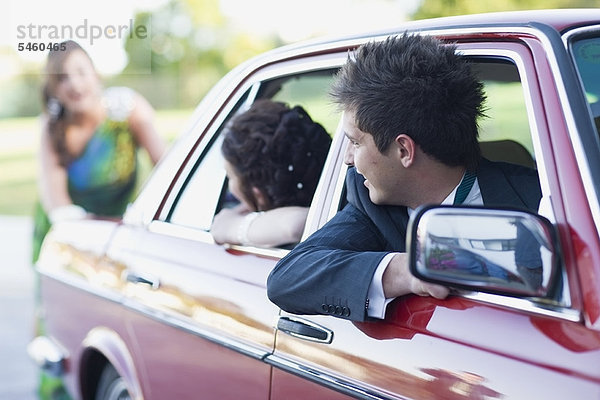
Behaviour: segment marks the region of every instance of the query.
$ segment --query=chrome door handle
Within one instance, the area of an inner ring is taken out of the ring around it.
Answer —
[[[331,343],[333,339],[333,331],[311,321],[296,317],[282,316],[277,319],[277,329],[292,336],[302,339],[327,344]]]
[[[144,284],[149,286],[155,290],[159,288],[160,282],[158,278],[148,274],[142,274],[128,270],[125,270],[122,275],[123,279],[129,282],[137,284]]]

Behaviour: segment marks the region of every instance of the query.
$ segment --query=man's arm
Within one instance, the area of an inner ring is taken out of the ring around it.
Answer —
[[[271,273],[267,282],[269,299],[286,311],[298,314],[325,314],[358,321],[367,320],[369,305],[368,294],[376,271],[384,257],[391,252],[404,252],[407,216],[404,210],[376,206],[370,202],[368,192],[364,186],[364,179],[351,168],[347,176],[348,205],[323,227],[298,246],[279,262]],[[382,282],[385,298],[392,298],[411,293],[423,296],[428,295],[443,299],[449,293],[447,288],[423,282],[413,277],[409,270],[406,253],[394,254],[383,273]],[[384,309],[375,312],[379,318],[385,313]]]
[[[366,307],[367,292],[374,272],[382,258],[386,255],[388,251],[375,251],[385,248],[385,242],[377,229],[369,219],[352,205],[350,203],[322,228],[300,244],[277,264],[271,273],[267,283],[269,299],[286,311],[299,314],[327,314],[353,320],[362,321],[367,318]]]

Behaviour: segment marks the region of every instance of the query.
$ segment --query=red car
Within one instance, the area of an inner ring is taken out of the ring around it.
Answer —
[[[163,159],[121,222],[89,219],[57,224],[45,242],[37,268],[41,276],[41,295],[48,336],[35,339],[31,351],[42,366],[63,377],[72,396],[84,399],[329,399],[346,398],[381,399],[600,399],[600,9],[501,13],[408,22],[392,30],[299,44],[271,51],[235,69],[208,94],[194,113],[188,128]],[[415,220],[411,254],[415,274],[456,288],[446,301],[408,295],[391,303],[384,321],[357,323],[329,316],[290,315],[280,310],[266,298],[266,279],[272,267],[289,249],[215,245],[209,229],[227,188],[219,138],[228,119],[260,97],[301,105],[332,134],[333,142],[305,225],[305,237],[321,227],[343,205],[345,168],[342,157],[346,140],[337,127],[340,116],[329,102],[327,88],[350,51],[366,41],[379,40],[406,31],[434,35],[442,40],[457,43],[458,51],[468,58],[487,89],[489,116],[481,125],[482,152],[488,157],[537,167],[543,195],[539,216],[508,210],[454,208],[425,209]],[[510,265],[518,243],[514,227],[521,222],[535,238],[544,267],[541,286],[532,289]],[[462,257],[450,264],[435,256],[439,243],[498,270],[500,274],[481,278],[461,268]]]

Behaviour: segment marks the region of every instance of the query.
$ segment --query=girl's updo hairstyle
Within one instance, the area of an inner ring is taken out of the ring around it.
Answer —
[[[242,189],[247,199],[257,205],[252,192],[252,187],[258,187],[268,198],[268,209],[286,206],[310,206],[332,139],[321,125],[313,121],[302,107],[296,106],[290,109],[286,104],[269,100],[258,100],[245,112],[235,117],[228,126],[222,146],[223,155],[236,171],[240,178]]]

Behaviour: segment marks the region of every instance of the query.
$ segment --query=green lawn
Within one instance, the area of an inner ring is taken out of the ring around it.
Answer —
[[[37,162],[36,157],[39,139],[39,123],[37,117],[31,118],[22,118],[0,119],[0,215],[31,215],[37,196],[36,178],[37,174]],[[159,133],[164,136],[167,140],[171,141],[180,133],[191,114],[193,110],[166,110],[156,112],[156,127]]]
[[[30,215],[36,198],[36,155],[39,137],[38,118],[15,118],[13,119],[0,119],[0,215]],[[533,154],[526,110],[520,83],[485,85],[488,96],[488,117],[481,122],[481,131],[480,140],[485,141],[505,139],[512,139],[521,143]],[[158,132],[171,141],[181,132],[192,113],[192,110],[156,111],[156,125]],[[305,104],[309,112],[333,134],[339,117],[332,109],[331,104]],[[148,162],[142,164],[143,171],[148,171]]]

